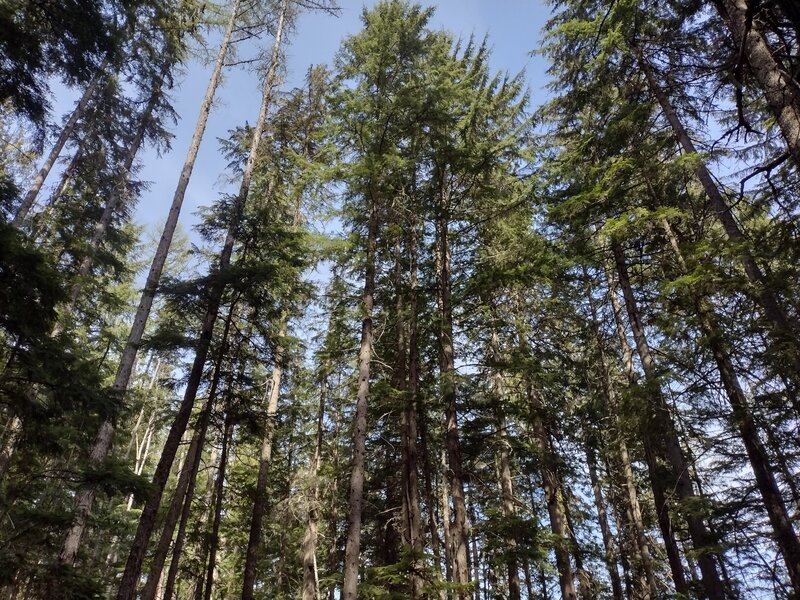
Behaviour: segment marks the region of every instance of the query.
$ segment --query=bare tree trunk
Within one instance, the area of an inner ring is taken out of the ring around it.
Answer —
[[[559,479],[553,467],[555,456],[551,443],[542,419],[540,415],[543,408],[532,385],[528,383],[526,387],[529,402],[532,408],[533,418],[533,440],[540,458],[543,487],[550,522],[550,526],[554,539],[554,550],[561,591],[564,600],[577,600],[577,596],[574,583],[574,573],[571,565],[569,548],[570,542],[563,505],[564,499]]]
[[[173,541],[173,535],[180,516],[182,525],[186,503],[190,506],[193,499],[197,476],[201,462],[203,442],[205,439],[214,397],[210,395],[198,418],[183,467],[180,471],[177,484],[163,523],[160,537],[152,560],[148,577],[141,595],[142,600],[153,600],[162,577],[162,572]],[[173,547],[173,557],[170,569],[179,562],[180,552],[174,552],[182,546],[182,537],[179,531],[178,538]]]
[[[431,540],[431,548],[434,559],[437,578],[442,581],[442,573],[441,569],[442,559],[439,532],[436,520],[436,511],[437,501],[433,489],[433,471],[427,444],[428,437],[427,420],[423,406],[422,410],[418,411],[419,435],[419,447],[422,458],[422,464],[424,483],[425,502],[427,509],[427,524]],[[444,589],[439,589],[439,600],[446,600],[446,593]],[[417,353],[416,361],[418,359],[418,349],[412,347],[412,353]],[[445,557],[445,564],[449,565],[449,558]],[[446,574],[450,568],[446,567]]]
[[[99,85],[104,78],[104,70],[106,65],[101,65],[95,75],[85,89],[78,103],[62,129],[59,136],[36,176],[30,188],[26,193],[12,221],[13,226],[21,227],[34,204],[43,185],[64,147],[71,136],[78,121],[83,115]]]
[[[662,536],[669,566],[676,592],[688,596],[688,585],[686,581],[684,568],[676,539],[671,517],[667,503],[667,490],[665,478],[659,467],[652,439],[646,423],[640,418],[640,437],[642,441],[658,523]],[[638,379],[633,367],[632,351],[628,343],[622,318],[622,308],[619,302],[610,273],[608,274],[609,288],[608,296],[612,307],[619,341],[623,357],[623,365],[631,388],[638,386]]]
[[[694,308],[706,342],[711,350],[724,388],[733,412],[733,421],[737,426],[771,525],[777,545],[782,556],[795,592],[800,598],[800,542],[793,528],[791,518],[769,461],[769,456],[761,440],[746,397],[736,374],[730,352],[716,323],[707,301],[693,293]],[[688,270],[675,234],[669,222],[663,217],[662,226],[683,272]]]
[[[607,411],[616,427],[616,434],[614,442],[624,484],[624,492],[622,496],[627,522],[632,530],[631,543],[633,550],[634,569],[636,570],[635,585],[635,597],[639,600],[653,600],[658,597],[658,588],[653,570],[651,553],[645,530],[637,488],[627,444],[620,422],[619,405],[600,333],[597,311],[590,289],[587,294],[592,316],[592,328],[598,350],[598,359],[602,382],[601,390]],[[630,385],[634,385],[636,381],[632,360],[632,351],[628,345],[621,319],[621,310],[613,290],[608,289],[623,355],[624,368]]]
[[[14,414],[6,428],[2,449],[0,451],[0,481],[3,480],[10,466],[12,458],[23,432],[23,423],[21,419],[18,415]]]
[[[451,521],[451,517],[449,501],[450,496],[447,477],[448,467],[446,449],[442,448],[440,460],[442,474],[440,488],[443,534],[445,550],[446,578],[448,582],[454,582],[453,564],[454,566],[453,554],[454,546],[452,538]]]
[[[531,429],[530,433],[534,447],[538,456],[545,500],[547,507],[551,531],[553,535],[555,558],[563,600],[577,600],[574,579],[574,572],[570,563],[569,538],[563,504],[563,491],[555,469],[556,455],[543,420],[544,406],[528,374],[525,374],[525,389],[526,397],[531,414]],[[528,354],[528,343],[519,313],[516,318],[516,331],[518,338],[518,344],[523,356]]]
[[[417,230],[415,222],[406,238],[410,257],[410,273],[409,292],[405,290],[403,279],[402,244],[398,238],[395,248],[394,292],[396,296],[395,323],[397,343],[395,365],[393,371],[393,387],[401,392],[404,406],[401,417],[402,466],[401,471],[402,514],[401,541],[404,550],[411,558],[408,580],[408,593],[411,600],[421,600],[423,592],[423,581],[421,577],[424,546],[421,517],[419,484],[417,470],[418,456],[417,441],[418,433],[417,404],[419,383],[417,307]]]
[[[168,254],[185,194],[205,129],[214,96],[220,81],[221,74],[241,0],[234,0],[230,19],[222,41],[216,63],[203,101],[195,130],[158,247],[154,256],[127,341],[117,370],[112,388],[115,394],[123,394],[127,388],[158,285]],[[75,498],[72,525],[66,535],[59,557],[61,564],[73,565],[77,556],[82,535],[93,504],[96,491],[95,486],[88,486],[79,490]],[[114,422],[107,418],[101,425],[90,453],[90,464],[100,465],[109,454],[114,434]],[[190,407],[184,414],[187,420],[191,411]],[[176,447],[181,435],[173,442]],[[168,470],[161,476],[168,475]],[[133,582],[127,581],[128,587]]]
[[[617,548],[609,525],[605,500],[603,496],[601,484],[597,470],[597,458],[591,440],[585,440],[585,451],[591,484],[605,551],[605,560],[611,583],[613,600],[623,600],[623,589],[617,566]]]
[[[492,317],[493,323],[489,349],[491,362],[493,366],[492,385],[495,424],[498,432],[499,481],[501,494],[501,508],[504,518],[510,520],[514,518],[516,514],[510,456],[511,448],[508,435],[506,418],[502,406],[506,400],[505,393],[505,384],[503,374],[500,369],[502,358],[499,338],[496,321],[497,317],[495,309],[492,305]],[[506,564],[508,585],[508,600],[520,600],[521,594],[519,572],[519,564],[515,554],[517,546],[517,540],[513,534],[514,530],[509,528],[505,543],[509,556]]]
[[[378,230],[378,216],[377,197],[370,199],[367,247],[362,304],[362,325],[358,365],[358,387],[356,409],[352,468],[349,493],[348,525],[343,574],[342,600],[357,600],[361,530],[363,503],[363,489],[365,474],[367,419],[372,341],[372,323],[376,270],[376,249]]]
[[[221,455],[215,484],[214,513],[211,532],[208,561],[205,579],[203,600],[211,600],[214,581],[214,575],[216,568],[216,557],[219,546],[219,534],[221,522],[226,472],[230,440],[232,433],[232,420],[229,412],[226,416],[223,433]]]
[[[249,535],[245,558],[242,596],[242,600],[249,600],[253,597],[259,548],[261,539],[263,518],[266,512],[267,504],[266,490],[271,463],[273,443],[282,375],[283,349],[279,347],[276,353],[270,382],[268,399],[256,486],[254,493],[254,500],[250,523]],[[279,337],[285,338],[287,330],[284,321]]]
[[[675,490],[680,500],[689,500],[697,497],[688,472],[688,466],[677,436],[672,416],[661,392],[660,383],[655,364],[639,314],[629,279],[625,257],[621,247],[617,244],[612,244],[612,250],[629,320],[642,366],[650,392],[651,412],[648,423],[650,432],[661,437],[666,447],[666,458],[671,467]],[[701,571],[703,587],[710,600],[724,600],[725,596],[716,566],[715,553],[710,549],[713,542],[709,533],[701,518],[693,514],[686,514],[685,517],[694,549],[701,553],[697,560]]]
[[[339,559],[341,554],[339,550],[341,546],[339,528],[339,492],[338,477],[333,477],[330,483],[328,494],[330,509],[328,516],[328,527],[332,543],[329,544],[326,560],[326,568],[329,573],[339,572]],[[341,416],[341,410],[334,401],[331,413],[332,428],[331,439],[339,440]],[[339,443],[334,443],[331,450],[330,465],[334,473],[339,472],[340,460]],[[337,588],[335,584],[328,585],[327,596],[328,600],[337,600]],[[336,389],[341,389],[342,385],[341,372],[338,377]]]
[[[465,500],[464,481],[459,437],[458,418],[456,404],[457,397],[454,347],[453,342],[453,319],[451,297],[451,258],[449,240],[449,202],[447,189],[441,189],[440,194],[436,230],[437,303],[439,322],[438,340],[439,348],[440,387],[445,411],[445,445],[448,456],[448,474],[453,505],[453,521],[451,529],[453,548],[453,570],[455,583],[462,587],[458,590],[458,600],[466,600],[469,596],[466,586],[470,583],[469,563],[469,531]]]
[[[328,383],[326,374],[321,380],[319,407],[317,418],[317,426],[315,450],[311,461],[309,475],[309,487],[307,493],[307,525],[303,543],[303,575],[302,600],[319,600],[319,595],[316,556],[318,537],[319,485],[319,469],[321,465],[321,460],[324,430],[323,426],[324,422],[326,401],[326,395]]]

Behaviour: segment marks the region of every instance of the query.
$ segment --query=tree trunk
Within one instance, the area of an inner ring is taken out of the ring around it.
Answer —
[[[158,507],[177,446],[186,428],[199,386],[225,284],[216,282],[211,286],[209,304],[197,346],[194,362],[188,379],[184,398],[168,435],[153,482],[152,492],[142,514],[121,585],[118,600],[132,600],[135,593],[135,582],[139,573]],[[232,207],[231,218],[217,269],[218,274],[230,267],[236,232],[246,202],[266,120],[267,111],[271,103],[272,92],[276,80],[282,32],[289,2],[284,0],[282,6],[268,71],[263,89],[262,100],[238,194]]]
[[[563,600],[577,600],[577,596],[574,583],[574,573],[570,562],[569,541],[566,520],[562,503],[564,500],[559,479],[553,467],[555,456],[550,440],[541,417],[543,406],[532,386],[529,382],[526,386],[528,399],[532,409],[533,419],[532,427],[533,439],[539,458],[544,493],[550,522],[550,526],[554,539],[554,550],[556,563]]]
[[[492,380],[492,391],[494,406],[494,415],[498,436],[499,481],[501,495],[501,509],[503,517],[508,521],[513,520],[516,516],[510,455],[511,451],[505,414],[502,407],[506,400],[504,378],[499,366],[502,360],[499,336],[497,332],[497,317],[495,309],[492,305],[492,328],[489,352],[493,371]],[[519,572],[519,564],[516,557],[517,541],[513,533],[516,529],[506,525],[505,530],[509,532],[505,541],[505,549],[509,557],[506,564],[508,587],[508,600],[521,600],[521,594]]]
[[[562,596],[563,600],[578,600],[574,583],[574,573],[570,562],[569,539],[562,502],[563,498],[560,482],[554,468],[556,456],[543,420],[544,406],[529,375],[525,374],[525,389],[526,397],[531,414],[531,429],[529,433],[538,457],[545,501],[547,507],[551,531],[554,539],[554,551]],[[528,343],[519,313],[515,323],[519,348],[523,356],[528,355]]]
[[[396,256],[394,288],[397,297],[396,314],[397,357],[393,375],[395,387],[401,392],[404,404],[401,420],[402,463],[401,478],[402,504],[402,542],[404,551],[410,555],[409,596],[412,600],[420,600],[423,594],[422,563],[424,548],[421,517],[419,484],[417,468],[418,458],[417,438],[418,434],[417,402],[419,391],[419,366],[417,308],[417,224],[412,222],[407,238],[410,263],[409,270],[409,292],[405,292],[403,281],[402,249],[399,240],[396,246]],[[403,304],[408,295],[408,310]]]
[[[629,320],[649,391],[650,411],[647,425],[650,432],[661,437],[666,447],[665,457],[670,465],[678,498],[682,501],[694,499],[696,495],[688,473],[688,466],[679,442],[671,414],[662,394],[655,361],[650,350],[630,283],[624,254],[619,244],[612,244],[612,250]],[[700,553],[697,560],[700,568],[704,590],[709,600],[724,600],[724,593],[715,562],[715,555],[711,548],[713,541],[701,518],[692,514],[686,514],[685,517],[694,549]]]
[[[789,359],[795,368],[787,373],[793,381],[796,389],[798,382],[797,374],[800,370],[800,349],[796,324],[789,320],[776,294],[770,289],[769,282],[751,254],[746,247],[746,238],[711,174],[703,161],[698,159],[695,173],[703,188],[717,217],[730,241],[739,246],[738,256],[747,277],[755,289],[756,300],[762,308],[765,316],[770,324],[770,336],[773,345],[786,347],[790,353]],[[641,67],[648,81],[650,89],[658,101],[680,145],[687,154],[697,155],[697,150],[682,123],[669,98],[660,86],[652,68],[638,48],[633,46]],[[793,396],[796,411],[800,414],[800,407],[795,390]],[[800,125],[794,135],[800,144]],[[745,0],[722,0],[727,3],[740,3]],[[785,370],[785,365],[777,365],[780,371]],[[800,145],[796,156],[800,157]]]
[[[309,487],[307,493],[307,525],[303,543],[303,575],[302,600],[318,600],[319,596],[316,554],[318,535],[319,489],[319,469],[321,465],[327,385],[327,376],[324,376],[320,386],[320,393],[319,408],[317,418],[316,444],[309,471]]]
[[[249,600],[253,597],[259,548],[261,539],[263,518],[266,513],[267,503],[266,491],[271,463],[273,443],[282,375],[283,349],[279,346],[275,356],[275,363],[272,370],[263,436],[252,512],[251,516],[248,541],[245,557],[242,596],[242,600]],[[281,327],[279,338],[284,338],[287,332],[285,320]]]
[[[590,289],[587,294],[592,317],[592,327],[598,351],[598,360],[602,382],[601,392],[605,403],[605,407],[615,426],[616,431],[615,442],[617,455],[624,484],[624,492],[621,496],[628,525],[632,531],[631,544],[633,551],[634,568],[636,572],[635,583],[635,599],[640,600],[653,600],[658,597],[658,588],[653,571],[651,552],[647,538],[633,469],[627,445],[620,421],[619,404],[607,361],[599,326],[597,311]],[[622,348],[624,365],[630,386],[635,384],[631,350],[627,343],[621,319],[621,313],[613,290],[609,290],[618,335]]]
[[[205,579],[203,600],[211,600],[216,566],[216,557],[219,545],[219,534],[221,522],[227,462],[232,427],[232,420],[229,412],[225,420],[219,466],[215,483],[214,514],[211,532],[208,561]]]
[[[605,501],[597,470],[597,458],[591,440],[585,440],[585,452],[587,460],[588,471],[593,492],[594,500],[605,551],[605,560],[612,587],[612,597],[616,600],[624,600],[622,585],[617,566],[617,548],[609,525]]]
[[[123,394],[127,388],[156,291],[167,257],[185,194],[205,129],[214,96],[220,81],[221,74],[241,0],[234,0],[231,15],[201,108],[195,130],[179,180],[161,238],[151,265],[129,335],[117,370],[112,388],[115,394]],[[61,564],[73,565],[77,556],[81,540],[97,489],[93,486],[88,486],[79,490],[75,498],[72,524],[66,535],[59,557]],[[109,454],[114,434],[114,422],[109,418],[102,423],[90,453],[90,464],[100,465]],[[187,422],[191,409],[191,405],[188,411],[184,411]],[[197,375],[198,383],[202,368],[201,364]],[[129,580],[125,583],[129,588],[134,582]],[[177,441],[173,441],[174,446],[181,440],[179,435]]]
[[[767,104],[780,129],[786,143],[787,149],[795,164],[796,168],[800,169],[800,84],[774,59],[774,53],[758,20],[753,14],[757,3],[752,0],[715,0],[715,4],[722,18],[726,20],[736,43],[739,47],[742,60],[745,56],[751,71],[761,86]],[[791,1],[783,0],[781,6],[792,6],[792,10],[785,16],[797,19],[800,10]],[[795,19],[794,26],[799,23]]]
[[[367,409],[369,392],[372,343],[372,323],[376,270],[376,247],[379,226],[377,200],[374,196],[370,201],[366,259],[362,305],[362,324],[358,366],[358,387],[355,420],[352,468],[349,493],[348,525],[343,574],[342,600],[357,600],[357,595],[363,502],[363,490],[365,474],[366,441],[367,427]]]
[[[427,524],[431,541],[431,548],[434,560],[437,578],[441,581],[442,577],[441,566],[442,562],[441,543],[436,518],[436,509],[437,503],[433,488],[433,471],[427,444],[428,437],[427,422],[424,406],[420,406],[421,410],[417,412],[419,427],[419,448],[422,459],[422,466],[424,483],[425,503],[427,510]],[[439,600],[446,600],[446,593],[444,589],[439,589]],[[412,356],[416,354],[415,360],[419,360],[418,348],[411,347]],[[447,557],[444,563],[449,564]],[[447,573],[450,568],[445,568]]]
[[[738,428],[743,443],[774,534],[775,541],[783,558],[796,595],[800,596],[800,542],[793,528],[791,519],[773,471],[769,463],[769,456],[761,440],[746,397],[736,374],[730,352],[716,323],[707,301],[693,293],[693,304],[702,332],[714,358],[724,388],[733,412],[733,421]],[[668,220],[662,218],[662,226],[683,272],[688,270],[676,236]]]
[[[82,116],[89,104],[100,83],[104,78],[104,72],[107,65],[103,64],[99,67],[97,72],[85,89],[78,103],[62,129],[54,145],[33,181],[31,187],[26,193],[12,221],[13,226],[21,227],[34,204],[43,185],[64,147],[71,136],[78,121]]]
[[[454,563],[453,556],[454,544],[452,539],[451,518],[449,499],[450,495],[447,477],[448,467],[446,449],[442,448],[440,460],[442,474],[440,488],[441,504],[443,533],[445,550],[446,578],[447,582],[454,582],[454,577],[453,569]]]
[[[450,491],[453,502],[453,522],[451,528],[453,548],[453,570],[455,583],[462,587],[458,590],[458,600],[466,600],[469,596],[466,586],[471,582],[468,563],[469,537],[459,436],[458,419],[456,403],[457,399],[455,363],[453,340],[453,319],[451,297],[451,260],[449,236],[449,202],[447,189],[441,189],[436,224],[436,246],[437,302],[439,322],[438,340],[439,344],[439,361],[441,393],[444,405],[445,433],[445,447],[447,451]]]
[[[644,418],[640,418],[639,429],[640,438],[642,442],[659,528],[661,532],[667,558],[676,592],[688,596],[688,585],[686,581],[684,568],[672,524],[672,520],[667,502],[667,493],[666,478],[659,467],[654,446],[654,439],[651,435]],[[622,308],[617,297],[612,278],[609,272],[607,275],[609,284],[608,297],[613,311],[618,339],[622,350],[623,364],[629,384],[632,389],[638,388],[638,379],[633,364],[632,351],[628,343],[622,319]],[[650,409],[642,409],[643,414]]]
[[[183,513],[186,512],[185,505],[191,505],[202,455],[202,450],[220,378],[225,345],[224,341],[217,358],[207,401],[197,418],[189,448],[171,501],[163,522],[161,534],[151,564],[149,574],[142,593],[142,600],[153,600],[156,596],[156,592],[173,538],[176,525],[180,516],[182,525],[184,525]],[[183,540],[180,531],[173,550],[173,557],[170,569],[179,561]]]
[[[23,423],[20,417],[16,414],[12,416],[10,421],[6,428],[2,449],[0,451],[0,481],[3,480],[10,466],[12,458],[18,443],[23,433]]]

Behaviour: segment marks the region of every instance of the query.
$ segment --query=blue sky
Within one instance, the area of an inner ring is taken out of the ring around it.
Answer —
[[[549,14],[549,7],[539,0],[445,0],[434,3],[436,11],[431,25],[465,37],[473,33],[480,38],[486,33],[493,48],[492,63],[496,70],[526,71],[534,105],[541,102],[544,92],[546,63],[540,57],[531,57],[530,52],[537,47],[541,29]],[[228,130],[247,121],[252,123],[257,113],[260,96],[259,83],[253,72],[242,67],[228,70],[210,119],[182,212],[181,223],[187,231],[196,220],[193,214],[199,206],[210,204],[226,186],[222,182],[226,162],[219,156],[217,138],[225,136]],[[171,151],[159,157],[152,151],[142,153],[143,168],[138,176],[150,183],[150,188],[142,197],[136,215],[136,221],[149,226],[161,223],[165,217],[184,158],[212,65],[197,61],[189,64],[182,82],[173,94],[175,108],[181,119],[175,128]],[[343,38],[361,30],[360,16],[364,3],[360,1],[340,0],[342,7],[338,18],[319,13],[302,15],[287,50],[287,73],[283,89],[289,89],[300,84],[307,69],[312,64],[331,63]]]

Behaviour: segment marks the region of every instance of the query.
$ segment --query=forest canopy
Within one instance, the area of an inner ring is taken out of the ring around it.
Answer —
[[[343,39],[337,52],[285,85],[291,46],[310,14],[333,21],[343,9],[329,0],[0,0],[0,599],[172,599],[653,600],[800,599],[800,9],[794,0],[550,0],[546,27],[514,42],[548,62],[548,94],[534,103],[526,74],[499,65],[488,36],[460,36],[434,24],[436,5],[380,0],[360,10],[361,29]],[[215,143],[208,131],[221,109],[220,92],[237,72],[260,90],[252,115],[236,104],[237,124]],[[223,166],[188,232],[189,183],[208,176],[197,156],[210,145]],[[169,186],[154,233],[142,224],[137,207],[151,185]],[[174,147],[185,159],[165,181],[148,182],[142,171]],[[203,97],[187,103],[182,83],[200,67],[209,72]],[[195,127],[184,148],[176,132]]]

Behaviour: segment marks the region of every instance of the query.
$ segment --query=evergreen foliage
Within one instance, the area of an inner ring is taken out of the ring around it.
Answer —
[[[324,0],[238,0],[218,5],[192,0],[0,1],[0,501],[0,598],[97,598],[508,599],[795,599],[800,593],[800,325],[800,195],[800,20],[792,1],[555,0],[540,52],[550,63],[550,97],[533,108],[524,75],[495,69],[489,38],[458,38],[431,25],[436,7],[386,0],[361,10],[362,29],[344,40],[330,64],[310,67],[300,88],[279,86],[289,33],[303,26],[302,11],[338,12]],[[152,235],[135,222],[143,159],[170,150],[181,78],[207,40],[223,40],[168,221]],[[222,72],[251,57],[261,61],[262,114],[243,117],[218,147],[225,180],[239,190],[206,197],[193,233],[174,232]],[[63,122],[50,112],[54,89],[81,96]]]

